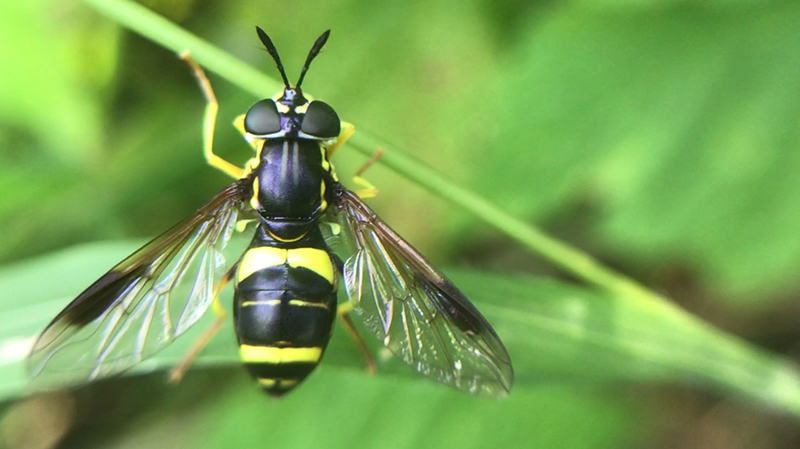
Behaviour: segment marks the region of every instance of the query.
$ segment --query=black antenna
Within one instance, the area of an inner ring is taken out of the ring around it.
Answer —
[[[276,48],[269,37],[260,27],[256,26],[257,33],[260,39],[276,63],[278,69],[283,80],[284,84],[286,88],[290,88],[290,84],[286,75],[282,64]]]
[[[295,87],[299,89],[302,82],[312,60],[318,55],[322,48],[325,44],[330,34],[330,30],[327,30],[318,38],[310,51]]]

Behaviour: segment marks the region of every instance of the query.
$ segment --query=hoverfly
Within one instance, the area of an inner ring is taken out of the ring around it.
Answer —
[[[318,364],[330,338],[337,314],[351,333],[356,331],[345,313],[354,308],[366,327],[391,351],[423,375],[474,395],[504,397],[514,383],[510,357],[492,327],[462,293],[438,270],[387,225],[355,193],[342,186],[329,159],[354,131],[328,104],[303,95],[301,85],[309,67],[328,39],[328,30],[313,44],[296,84],[289,83],[276,48],[263,29],[256,27],[257,34],[276,64],[285,88],[273,98],[260,100],[234,122],[256,153],[242,169],[213,154],[212,145],[217,103],[207,79],[198,65],[188,58],[208,99],[205,134],[205,155],[208,163],[237,179],[196,211],[122,261],[75,298],[39,335],[27,360],[30,376],[60,380],[92,380],[120,373],[164,348],[191,327],[211,305],[218,319],[203,336],[174,375],[179,378],[200,350],[224,323],[226,315],[218,296],[227,284],[234,281],[234,324],[243,365],[269,395],[279,396],[299,385]],[[227,267],[223,251],[240,219],[253,219],[257,224],[249,248]],[[350,301],[337,308],[337,292],[340,275]],[[328,248],[332,238],[346,253],[341,257]],[[325,235],[322,228],[339,230]]]

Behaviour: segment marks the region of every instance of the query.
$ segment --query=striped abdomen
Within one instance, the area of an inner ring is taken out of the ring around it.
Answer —
[[[310,235],[293,244],[273,240],[260,229],[238,266],[236,292],[234,298],[234,319],[242,360],[249,372],[270,395],[282,395],[298,385],[317,365],[331,336],[337,305],[334,265],[318,229],[312,228]]]

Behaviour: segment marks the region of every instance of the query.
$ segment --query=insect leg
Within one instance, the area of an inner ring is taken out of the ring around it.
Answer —
[[[218,103],[210,83],[204,72],[197,62],[192,58],[188,52],[183,52],[180,57],[190,66],[198,80],[199,84],[207,102],[204,120],[204,154],[208,164],[222,171],[235,179],[239,179],[243,176],[244,170],[218,156],[213,153],[213,140],[215,129],[215,125],[218,108]]]
[[[219,295],[224,289],[233,277],[240,262],[237,261],[216,285],[214,291],[212,303],[212,308],[217,318],[207,330],[197,339],[192,347],[178,366],[171,371],[168,377],[168,382],[174,384],[179,383],[194,361],[197,356],[212,339],[224,324],[227,318],[227,313],[219,301]]]
[[[364,359],[366,369],[369,374],[374,374],[377,370],[377,366],[365,342],[358,331],[349,315],[353,308],[352,304],[348,301],[339,305],[337,312],[339,318],[350,336],[356,344]]]
[[[384,154],[383,148],[378,148],[372,156],[361,166],[352,179],[354,183],[362,187],[354,192],[362,199],[377,197],[378,189],[367,180],[361,176],[364,172],[377,162]]]
[[[332,157],[335,152],[354,134],[355,130],[354,125],[347,122],[342,122],[341,124],[342,130],[340,134],[337,138],[336,142],[327,148],[327,153],[329,158]]]

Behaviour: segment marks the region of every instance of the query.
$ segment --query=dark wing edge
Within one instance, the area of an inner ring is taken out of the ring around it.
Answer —
[[[80,294],[56,316],[38,336],[28,356],[27,367],[30,378],[38,383],[62,385],[66,383],[96,379],[120,373],[162,349],[193,325],[203,314],[213,298],[213,290],[225,267],[225,258],[222,252],[233,232],[238,217],[238,207],[248,196],[247,183],[241,180],[224,189],[182,221],[144,245],[111,269]]]
[[[336,195],[338,210],[334,212],[340,227],[340,250],[348,253],[343,269],[343,277],[348,297],[367,328],[396,355],[419,372],[442,383],[475,395],[499,398],[506,396],[512,387],[514,375],[510,357],[495,331],[483,316],[449,280],[414,248],[387,225],[354,193],[343,188]]]

